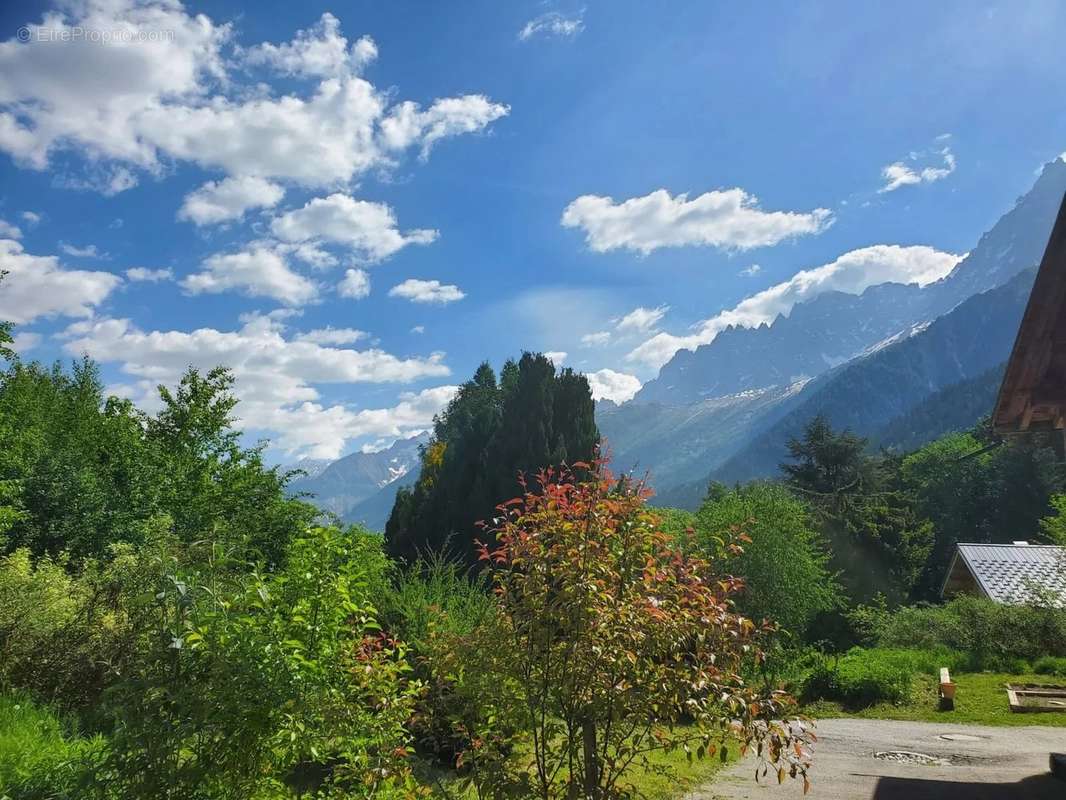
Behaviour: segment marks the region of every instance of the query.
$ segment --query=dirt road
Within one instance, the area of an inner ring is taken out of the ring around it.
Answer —
[[[1010,728],[876,720],[836,719],[819,721],[810,799],[822,800],[1066,800],[1066,783],[1048,775],[1049,752],[1066,752],[1066,728],[1034,727]],[[744,760],[721,772],[714,782],[689,795],[689,800],[787,800],[803,798],[801,781],[788,781],[783,785],[757,785],[754,780],[754,761]]]

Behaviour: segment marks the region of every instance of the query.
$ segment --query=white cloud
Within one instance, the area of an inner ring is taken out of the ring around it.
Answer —
[[[565,37],[573,37],[583,31],[584,27],[583,16],[584,10],[572,16],[566,16],[559,12],[548,12],[528,21],[518,33],[519,40],[525,41],[537,35]]]
[[[367,272],[361,269],[347,269],[344,278],[338,283],[337,288],[338,294],[342,297],[353,299],[361,299],[369,296],[371,288],[369,276]]]
[[[310,30],[299,30],[291,42],[279,44],[263,43],[243,51],[244,63],[253,66],[266,66],[286,75],[304,77],[333,77],[358,73],[377,57],[377,45],[368,37],[362,37],[348,49],[347,40],[340,32],[340,22],[333,14],[326,12]]]
[[[167,268],[153,269],[142,267],[135,267],[127,269],[125,273],[128,280],[132,282],[153,282],[168,281],[173,279],[173,271]]]
[[[300,317],[304,314],[302,309],[287,307],[277,308],[265,313],[258,310],[254,310],[249,312],[243,312],[237,316],[239,321],[246,324],[260,319],[264,319],[280,322],[287,319]]]
[[[634,332],[645,333],[653,329],[658,322],[664,317],[670,307],[663,305],[655,308],[638,307],[620,319],[615,327],[621,332]]]
[[[398,297],[407,299],[417,303],[427,303],[446,304],[463,299],[466,295],[457,286],[442,284],[436,280],[408,279],[393,287],[388,293],[390,297]]]
[[[253,176],[312,187],[337,187],[375,168],[390,168],[400,150],[417,146],[424,158],[435,142],[444,137],[479,131],[509,111],[479,94],[437,99],[424,113],[406,103],[392,105],[392,92],[379,90],[355,73],[376,55],[376,45],[363,38],[344,51],[337,21],[330,14],[288,43],[233,48],[231,26],[218,24],[204,14],[191,15],[177,0],[88,0],[61,6],[66,10],[46,13],[40,23],[28,25],[30,39],[46,37],[51,41],[21,43],[12,38],[0,44],[0,148],[26,167],[44,170],[56,151],[72,150],[86,157],[87,178],[69,175],[61,183],[113,193],[136,184],[135,169],[161,174],[172,161],[186,161],[233,176]],[[286,74],[313,78],[312,84],[278,95],[269,84],[243,81],[242,74],[229,71],[233,64],[268,67]],[[123,31],[131,41],[107,44],[86,41],[77,31]],[[395,119],[407,120],[403,136],[397,137]]]
[[[827,209],[819,208],[808,213],[784,211],[767,212],[761,209],[756,198],[739,188],[706,192],[691,200],[686,193],[672,197],[664,188],[617,204],[610,196],[584,195],[571,202],[562,215],[561,224],[566,227],[583,229],[589,247],[596,253],[625,248],[647,255],[660,247],[711,246],[728,250],[742,250],[773,245],[789,238],[820,233],[832,223],[833,217]]]
[[[607,345],[611,339],[611,335],[610,331],[600,331],[582,335],[581,340],[582,344],[587,347],[597,347]]]
[[[31,42],[22,45],[13,38],[0,44],[0,146],[22,163],[36,169],[46,168],[52,150],[70,145],[83,148],[93,159],[112,159],[147,167],[156,165],[155,147],[139,128],[138,119],[146,110],[194,100],[203,92],[205,78],[224,74],[220,49],[229,34],[228,26],[218,26],[205,16],[190,16],[177,2],[139,3],[116,1],[68,4],[69,13],[47,12],[40,23],[27,25]],[[105,45],[75,37],[75,29],[129,32],[133,41]],[[31,41],[51,34],[70,36],[70,41]],[[152,42],[136,35],[155,31]],[[173,31],[173,36],[159,36],[159,31]]]
[[[0,238],[5,239],[22,239],[22,231],[16,226],[0,218]]]
[[[200,226],[240,219],[247,210],[254,208],[267,208],[275,206],[284,197],[284,189],[278,185],[262,178],[253,176],[243,176],[208,182],[186,196],[178,214],[179,219],[188,220]]]
[[[233,369],[241,425],[248,430],[276,436],[275,445],[289,453],[326,458],[337,458],[349,440],[363,436],[398,436],[409,430],[425,428],[454,392],[454,387],[439,387],[401,396],[399,404],[390,408],[355,411],[341,404],[323,405],[316,385],[325,384],[407,382],[449,374],[441,353],[424,358],[402,359],[378,349],[359,350],[326,346],[297,338],[285,338],[283,324],[266,316],[252,316],[240,330],[228,331],[204,328],[192,331],[141,331],[126,319],[106,319],[72,324],[67,330],[66,352],[73,355],[85,353],[102,362],[121,364],[121,370],[132,378],[132,384],[117,388],[150,408],[155,384],[174,385],[189,365],[205,370],[222,363]]]
[[[831,263],[795,274],[792,278],[744,299],[738,305],[696,325],[694,333],[682,336],[659,332],[626,355],[627,360],[657,368],[663,365],[680,349],[694,350],[698,346],[709,343],[727,326],[755,327],[764,323],[772,323],[779,314],[787,315],[796,304],[809,300],[826,291],[836,291],[858,294],[871,286],[887,282],[927,284],[946,276],[963,257],[924,246],[875,245],[847,252]]]
[[[91,162],[84,168],[83,174],[75,175],[64,171],[54,175],[52,181],[53,186],[70,190],[98,192],[109,197],[131,189],[138,184],[138,178],[128,168],[121,166],[110,167]],[[3,149],[2,137],[0,137],[0,150]],[[4,114],[0,111],[0,125]]]
[[[39,345],[42,339],[41,334],[33,332],[23,331],[19,331],[13,336],[12,349],[20,355],[33,349]]]
[[[36,212],[27,210],[22,212],[21,217],[28,225],[33,226],[39,223],[42,219],[42,215]]]
[[[339,405],[324,407],[316,403],[304,403],[294,408],[279,408],[270,419],[270,430],[277,432],[276,446],[291,454],[299,454],[305,457],[335,459],[340,456],[347,440],[363,437],[376,437],[373,446],[383,449],[397,439],[410,437],[431,427],[435,416],[445,408],[459,387],[448,385],[423,390],[416,393],[401,393],[398,404],[387,408],[355,410]]]
[[[347,246],[368,261],[376,261],[389,257],[409,244],[429,244],[438,237],[436,230],[418,229],[405,232],[399,231],[394,213],[386,204],[357,200],[343,193],[336,193],[324,198],[314,198],[301,208],[285,213],[273,221],[272,228],[275,235],[288,242],[324,241]]]
[[[251,297],[270,297],[289,305],[301,305],[317,298],[317,287],[313,282],[292,270],[282,254],[262,243],[252,243],[247,249],[233,253],[212,255],[203,262],[204,271],[192,274],[183,279],[180,284],[189,294],[218,293],[229,290],[238,290]]]
[[[758,263],[754,263],[739,272],[739,275],[745,277],[753,277],[760,273],[762,268]]]
[[[561,367],[564,363],[569,353],[562,351],[546,351],[542,354],[554,363],[553,364],[557,367]]]
[[[929,153],[911,153],[909,159],[911,164],[901,161],[897,161],[882,168],[882,177],[886,182],[877,192],[882,193],[892,192],[904,186],[935,182],[943,179],[954,173],[956,166],[956,159],[949,146],[944,146],[932,154],[943,163],[939,166],[928,165],[924,166],[915,163],[929,158]]]
[[[91,244],[81,247],[75,246],[64,242],[60,242],[59,247],[62,252],[73,257],[84,258],[102,258],[104,257],[98,250],[95,244]]]
[[[593,400],[610,400],[616,403],[622,403],[631,399],[640,389],[642,385],[640,380],[636,376],[607,369],[603,369],[585,374],[589,383]]]
[[[336,266],[339,262],[335,256],[317,245],[312,243],[301,243],[299,244],[279,244],[278,249],[287,253],[291,253],[294,257],[318,270],[323,270]]]
[[[416,325],[411,328],[410,331],[411,334],[418,335],[424,334],[426,328],[422,325]]]
[[[402,150],[421,142],[420,159],[427,159],[432,147],[441,139],[465,133],[474,133],[484,129],[491,123],[509,113],[509,106],[492,102],[485,95],[466,95],[461,97],[438,99],[427,110],[422,111],[417,103],[406,101],[395,106],[381,124],[382,138],[386,147],[391,150]]]
[[[351,328],[334,328],[328,325],[326,328],[313,330],[297,334],[294,338],[298,341],[309,342],[325,345],[341,345],[350,344],[368,337],[366,332]]]
[[[121,282],[121,278],[108,272],[65,269],[55,256],[37,256],[26,253],[20,243],[11,239],[1,239],[0,244],[0,266],[9,273],[0,284],[0,319],[23,325],[39,317],[47,317],[59,315],[73,317],[91,317],[95,310]]]

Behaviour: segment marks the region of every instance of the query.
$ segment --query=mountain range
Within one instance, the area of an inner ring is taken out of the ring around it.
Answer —
[[[785,453],[785,443],[814,413],[825,412],[836,427],[848,425],[873,438],[885,426],[951,384],[977,377],[1007,358],[1031,283],[1066,188],[1066,163],[1059,159],[1045,166],[1031,190],[987,231],[947,277],[925,286],[888,283],[874,286],[855,296],[832,291],[796,306],[790,314],[758,328],[728,328],[709,344],[692,351],[679,351],[630,402],[619,406],[600,404],[597,422],[611,445],[615,469],[648,472],[661,505],[693,506],[711,479],[727,482],[773,476]],[[917,446],[944,431],[928,425],[923,439],[907,437],[908,446]],[[726,402],[729,414],[703,411]],[[649,419],[664,421],[650,436]]]
[[[1058,158],[1044,167],[1032,188],[987,231],[948,276],[928,285],[883,283],[856,294],[825,292],[758,328],[728,327],[707,345],[677,352],[632,400],[620,405],[605,400],[596,404],[596,420],[616,470],[646,474],[657,491],[656,505],[696,506],[711,480],[733,482],[775,475],[787,443],[814,414],[825,414],[835,427],[848,427],[871,440],[871,445],[910,450],[950,430],[966,428],[988,413],[1055,216],[1066,192],[1066,162]],[[341,459],[294,483],[292,489],[314,494],[313,502],[343,519],[383,530],[397,489],[416,480],[421,436],[377,453],[357,453]]]
[[[419,448],[429,439],[428,432],[412,438],[398,440],[388,448],[375,452],[356,452],[326,464],[312,463],[306,474],[288,485],[290,494],[303,496],[322,510],[335,515],[345,522],[358,522],[376,530],[383,529],[397,489],[401,486],[411,484],[417,476],[419,464]]]

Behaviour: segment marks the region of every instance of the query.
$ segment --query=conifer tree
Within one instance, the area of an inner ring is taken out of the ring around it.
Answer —
[[[547,466],[592,461],[599,438],[594,419],[594,405],[586,377],[566,368],[558,373],[547,356],[527,352],[517,361],[505,362],[498,381],[490,365],[484,362],[437,419],[432,438],[422,450],[420,478],[413,488],[399,490],[386,530],[386,539],[391,555],[412,559],[420,553],[445,551],[472,564],[476,561],[476,539],[486,537],[477,527],[477,522],[491,520],[498,504],[520,494],[519,473],[531,474]]]

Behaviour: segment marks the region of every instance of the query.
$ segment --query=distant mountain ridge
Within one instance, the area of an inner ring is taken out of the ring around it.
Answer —
[[[712,342],[693,351],[681,350],[661,369],[657,378],[645,384],[631,402],[685,405],[714,397],[812,378],[858,356],[877,343],[939,317],[969,297],[1007,282],[1013,275],[1038,263],[1066,188],[1066,163],[1058,158],[1045,166],[1032,188],[982,236],[974,248],[947,277],[923,287],[891,283],[873,286],[858,295],[830,291],[795,307],[788,316],[779,316],[772,324],[753,328],[727,327]]]
[[[651,473],[653,486],[666,486],[690,480],[693,474],[705,474],[715,468],[731,453],[745,443],[760,422],[774,419],[777,409],[786,410],[789,399],[799,393],[805,382],[801,381],[783,386],[772,386],[704,400],[686,406],[628,403],[620,405],[601,403],[596,406],[597,425],[610,455],[613,469],[618,472]]]
[[[323,466],[318,465],[315,473],[295,480],[288,487],[291,494],[306,493],[308,501],[324,511],[334,513],[343,519],[362,503],[386,488],[395,485],[413,470],[417,474],[419,463],[419,447],[429,439],[427,433],[408,439],[400,439],[388,448],[374,453],[356,452]]]
[[[695,352],[679,351],[631,402],[596,404],[596,420],[617,471],[649,472],[657,504],[690,506],[700,500],[711,477],[727,482],[774,475],[787,441],[816,413],[826,413],[835,427],[849,426],[876,444],[910,449],[946,431],[967,428],[980,416],[998,384],[997,370],[1006,358],[1034,275],[1066,187],[1066,163],[1058,159],[1045,167],[1031,190],[988,230],[948,277],[924,287],[891,283],[871,287],[858,296],[832,291],[795,306],[790,315],[755,329],[731,328]],[[348,521],[383,531],[398,488],[418,479],[418,447],[429,434],[414,440],[400,441],[378,454],[357,453],[325,466],[315,464],[318,474],[294,482],[290,490],[310,492],[316,505]]]
[[[949,276],[928,286],[885,284],[874,286],[857,296],[832,291],[796,306],[790,315],[755,329],[732,328],[722,332],[715,341],[694,351],[680,351],[634,399],[620,406],[600,405],[597,422],[612,448],[614,469],[648,472],[660,505],[687,504],[702,494],[712,474],[728,482],[775,474],[787,437],[795,434],[795,421],[818,412],[809,400],[850,366],[868,362],[887,364],[901,352],[928,359],[928,354],[903,346],[911,340],[930,341],[929,330],[971,298],[1009,282],[1039,262],[1066,186],[1066,163],[1058,159],[1044,168],[1031,190],[988,230]],[[895,380],[908,385],[888,388],[899,403],[891,408],[873,401],[881,416],[863,424],[862,432],[876,437],[884,427],[948,385],[973,378],[1005,359],[1015,332],[975,324],[966,334],[979,343],[989,336],[998,337],[986,355],[961,370],[945,368],[935,374],[922,373],[931,363],[896,366]],[[935,433],[939,424],[932,408],[898,430],[885,432],[912,442]],[[966,345],[952,341],[951,352],[961,353]],[[866,399],[852,392],[851,401],[860,405]],[[801,391],[782,391],[787,386],[802,386]]]
[[[1035,276],[1035,268],[1020,273],[1005,285],[970,298],[917,335],[844,366],[806,387],[795,407],[717,469],[712,477],[725,482],[742,481],[776,474],[778,465],[785,457],[787,440],[800,434],[808,419],[822,413],[836,429],[847,427],[861,436],[876,437],[889,423],[917,408],[925,399],[953,385],[981,376],[1002,364],[1009,355]],[[934,436],[943,432],[943,426],[928,433]],[[911,445],[924,443],[912,440]]]

